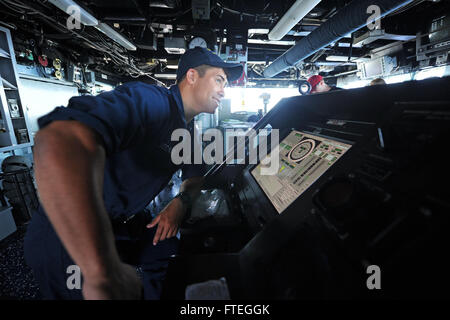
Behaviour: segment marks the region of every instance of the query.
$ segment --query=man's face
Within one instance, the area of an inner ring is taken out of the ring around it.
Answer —
[[[322,80],[317,84],[316,88],[316,92],[326,92],[330,90],[332,88],[330,87],[326,84],[324,80]]]
[[[194,92],[195,98],[199,112],[214,113],[224,95],[224,89],[227,84],[227,77],[225,73],[222,68],[210,67],[212,68],[207,69],[203,77],[198,76],[197,80],[195,84]]]

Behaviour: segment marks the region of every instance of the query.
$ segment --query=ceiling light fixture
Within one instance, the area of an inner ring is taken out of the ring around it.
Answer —
[[[154,74],[154,77],[162,79],[168,79],[172,80],[176,79],[176,74]]]
[[[73,14],[71,7],[75,7],[79,9],[80,14],[79,19],[81,23],[87,26],[93,26],[97,29],[116,42],[125,48],[132,51],[136,51],[137,50],[136,46],[123,36],[108,25],[98,20],[84,9],[80,7],[77,3],[71,0],[49,0],[49,2],[68,14]]]

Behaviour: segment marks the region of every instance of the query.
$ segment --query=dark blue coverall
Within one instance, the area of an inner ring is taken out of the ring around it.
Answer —
[[[38,120],[41,129],[55,120],[76,120],[95,130],[102,139],[106,153],[103,196],[106,209],[112,221],[122,221],[143,210],[149,203],[168,183],[178,169],[183,168],[183,179],[198,175],[201,171],[198,166],[177,166],[172,163],[170,156],[171,148],[179,142],[171,142],[171,135],[174,129],[187,127],[182,100],[178,86],[174,85],[169,89],[139,82],[125,83],[111,92],[105,92],[97,96],[83,96],[71,98],[67,107],[58,107]],[[40,205],[32,217],[25,239],[25,258],[28,265],[32,268],[44,299],[83,299],[81,290],[69,289],[66,282],[68,278],[67,267],[75,264],[67,253]],[[161,292],[161,287],[170,256],[176,253],[179,240],[175,237],[161,241],[154,247],[152,242],[157,226],[147,230],[144,225],[143,234],[138,237],[128,236],[126,230],[115,234],[117,240],[122,240],[118,250],[123,261],[135,265],[141,272],[143,282],[145,299],[159,299]]]

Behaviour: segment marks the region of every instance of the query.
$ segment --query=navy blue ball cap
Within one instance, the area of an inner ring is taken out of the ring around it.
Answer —
[[[227,75],[229,83],[239,79],[243,72],[243,65],[234,63],[227,63],[223,61],[220,57],[211,51],[205,48],[200,47],[196,47],[188,50],[181,56],[178,66],[177,73],[177,81],[180,81],[189,69],[197,67],[201,65],[209,65],[215,67],[223,68]]]

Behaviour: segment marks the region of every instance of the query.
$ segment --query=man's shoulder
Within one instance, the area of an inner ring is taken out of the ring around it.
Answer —
[[[121,90],[126,90],[139,91],[148,94],[153,94],[157,95],[166,96],[170,93],[168,88],[163,87],[152,84],[145,83],[140,81],[131,81],[133,82],[128,82],[121,85],[116,88],[116,89]]]
[[[134,102],[139,104],[147,109],[158,109],[159,112],[165,111],[169,112],[170,106],[170,97],[171,93],[169,89],[164,87],[159,86],[137,81],[132,82],[128,82],[120,86],[115,89],[122,94],[128,95]]]
[[[137,81],[128,82],[116,88],[122,94],[128,95],[133,102],[133,106],[141,110],[143,114],[147,115],[145,118],[151,119],[163,122],[171,118],[174,107],[174,94],[173,88],[168,88],[159,86]]]

